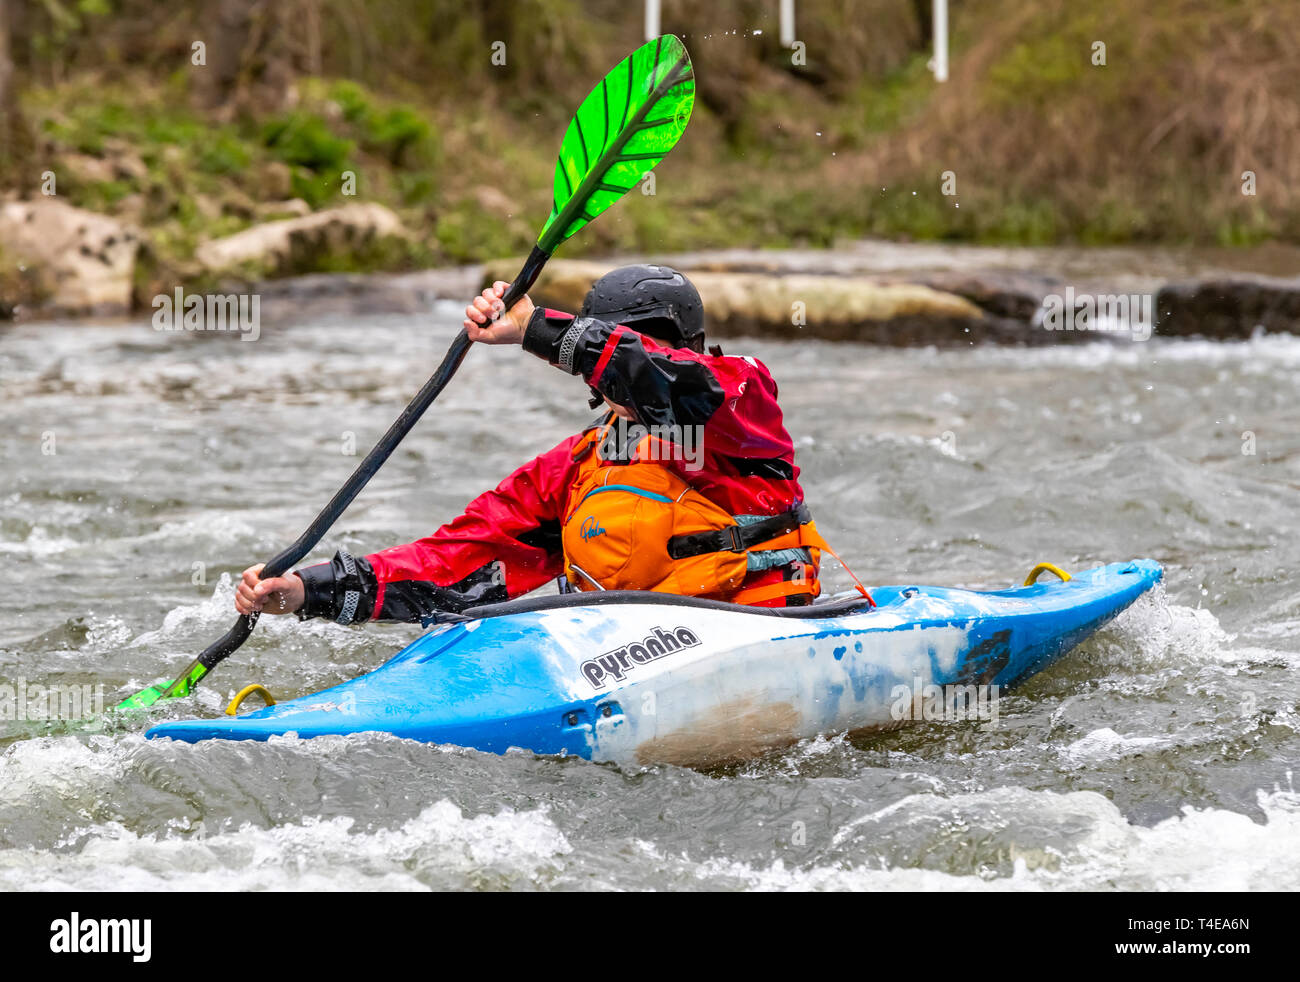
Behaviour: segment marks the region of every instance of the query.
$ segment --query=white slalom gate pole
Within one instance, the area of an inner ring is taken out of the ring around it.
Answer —
[[[780,0],[779,16],[780,24],[780,45],[787,48],[792,47],[796,39],[795,30],[795,0]]]
[[[948,78],[948,9],[947,0],[933,0],[932,18],[934,53],[931,65],[936,81],[945,82]]]
[[[646,42],[660,36],[660,24],[661,0],[645,0],[645,17],[644,21]]]

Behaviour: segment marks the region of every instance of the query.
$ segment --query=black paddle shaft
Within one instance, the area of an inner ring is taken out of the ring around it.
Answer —
[[[349,478],[296,541],[265,564],[260,578],[282,576],[314,548],[380,468],[449,382],[461,365],[472,343],[463,328],[451,345],[438,368],[390,427],[384,436],[371,450]],[[209,670],[237,650],[251,634],[260,614],[243,615],[225,635],[204,650],[196,660]],[[521,270],[503,297],[504,309],[509,310],[532,286],[550,256],[539,247],[534,247]],[[188,669],[177,681],[187,679]]]

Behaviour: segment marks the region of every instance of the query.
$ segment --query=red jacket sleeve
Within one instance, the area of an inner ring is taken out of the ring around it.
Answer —
[[[524,337],[524,347],[572,374],[581,375],[595,389],[615,403],[629,407],[644,426],[678,427],[709,426],[709,438],[719,441],[714,450],[724,455],[767,457],[793,451],[777,402],[777,387],[765,365],[753,358],[712,355],[664,345],[628,327],[587,317],[574,318],[562,312],[540,309],[535,311]]]
[[[562,573],[560,534],[561,513],[576,467],[571,450],[581,436],[574,436],[516,470],[495,488],[475,498],[461,515],[425,538],[355,559],[342,553],[331,562],[299,571],[307,592],[302,617],[325,616],[352,622],[368,619],[417,621],[439,611],[458,611],[477,604],[502,601],[527,593]],[[349,590],[358,596],[349,603]]]

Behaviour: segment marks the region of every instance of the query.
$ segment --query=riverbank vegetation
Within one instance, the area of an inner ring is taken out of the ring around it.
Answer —
[[[801,54],[779,46],[774,2],[739,0],[707,5],[665,0],[662,27],[683,36],[697,65],[699,100],[691,133],[654,176],[653,194],[636,194],[568,247],[571,254],[750,246],[824,245],[861,236],[1022,244],[1143,242],[1229,245],[1300,239],[1300,8],[1291,0],[1243,2],[1071,0],[952,0],[952,77],[938,85],[929,70],[929,0],[799,0]],[[62,200],[142,229],[141,289],[202,277],[198,246],[263,222],[365,200],[394,209],[412,235],[341,255],[314,255],[307,266],[322,269],[407,269],[525,252],[549,206],[553,158],[568,115],[593,81],[640,41],[641,5],[620,0],[385,0],[179,0],[163,5],[145,0],[0,0],[8,19],[7,52],[0,51],[0,188],[9,198],[36,197],[52,182]]]

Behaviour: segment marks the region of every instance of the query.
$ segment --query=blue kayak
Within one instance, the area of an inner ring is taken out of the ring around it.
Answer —
[[[150,729],[146,736],[194,742],[212,739],[262,740],[291,732],[303,738],[376,731],[420,741],[458,745],[498,753],[514,748],[634,766],[665,763],[701,766],[737,759],[813,736],[894,726],[915,718],[995,718],[997,693],[1052,664],[1160,581],[1162,568],[1151,560],[1134,560],[1010,589],[989,592],[926,586],[878,586],[873,608],[860,596],[799,608],[767,610],[655,593],[617,591],[536,597],[473,609],[431,629],[373,672],[321,692],[238,716],[165,722]]]

